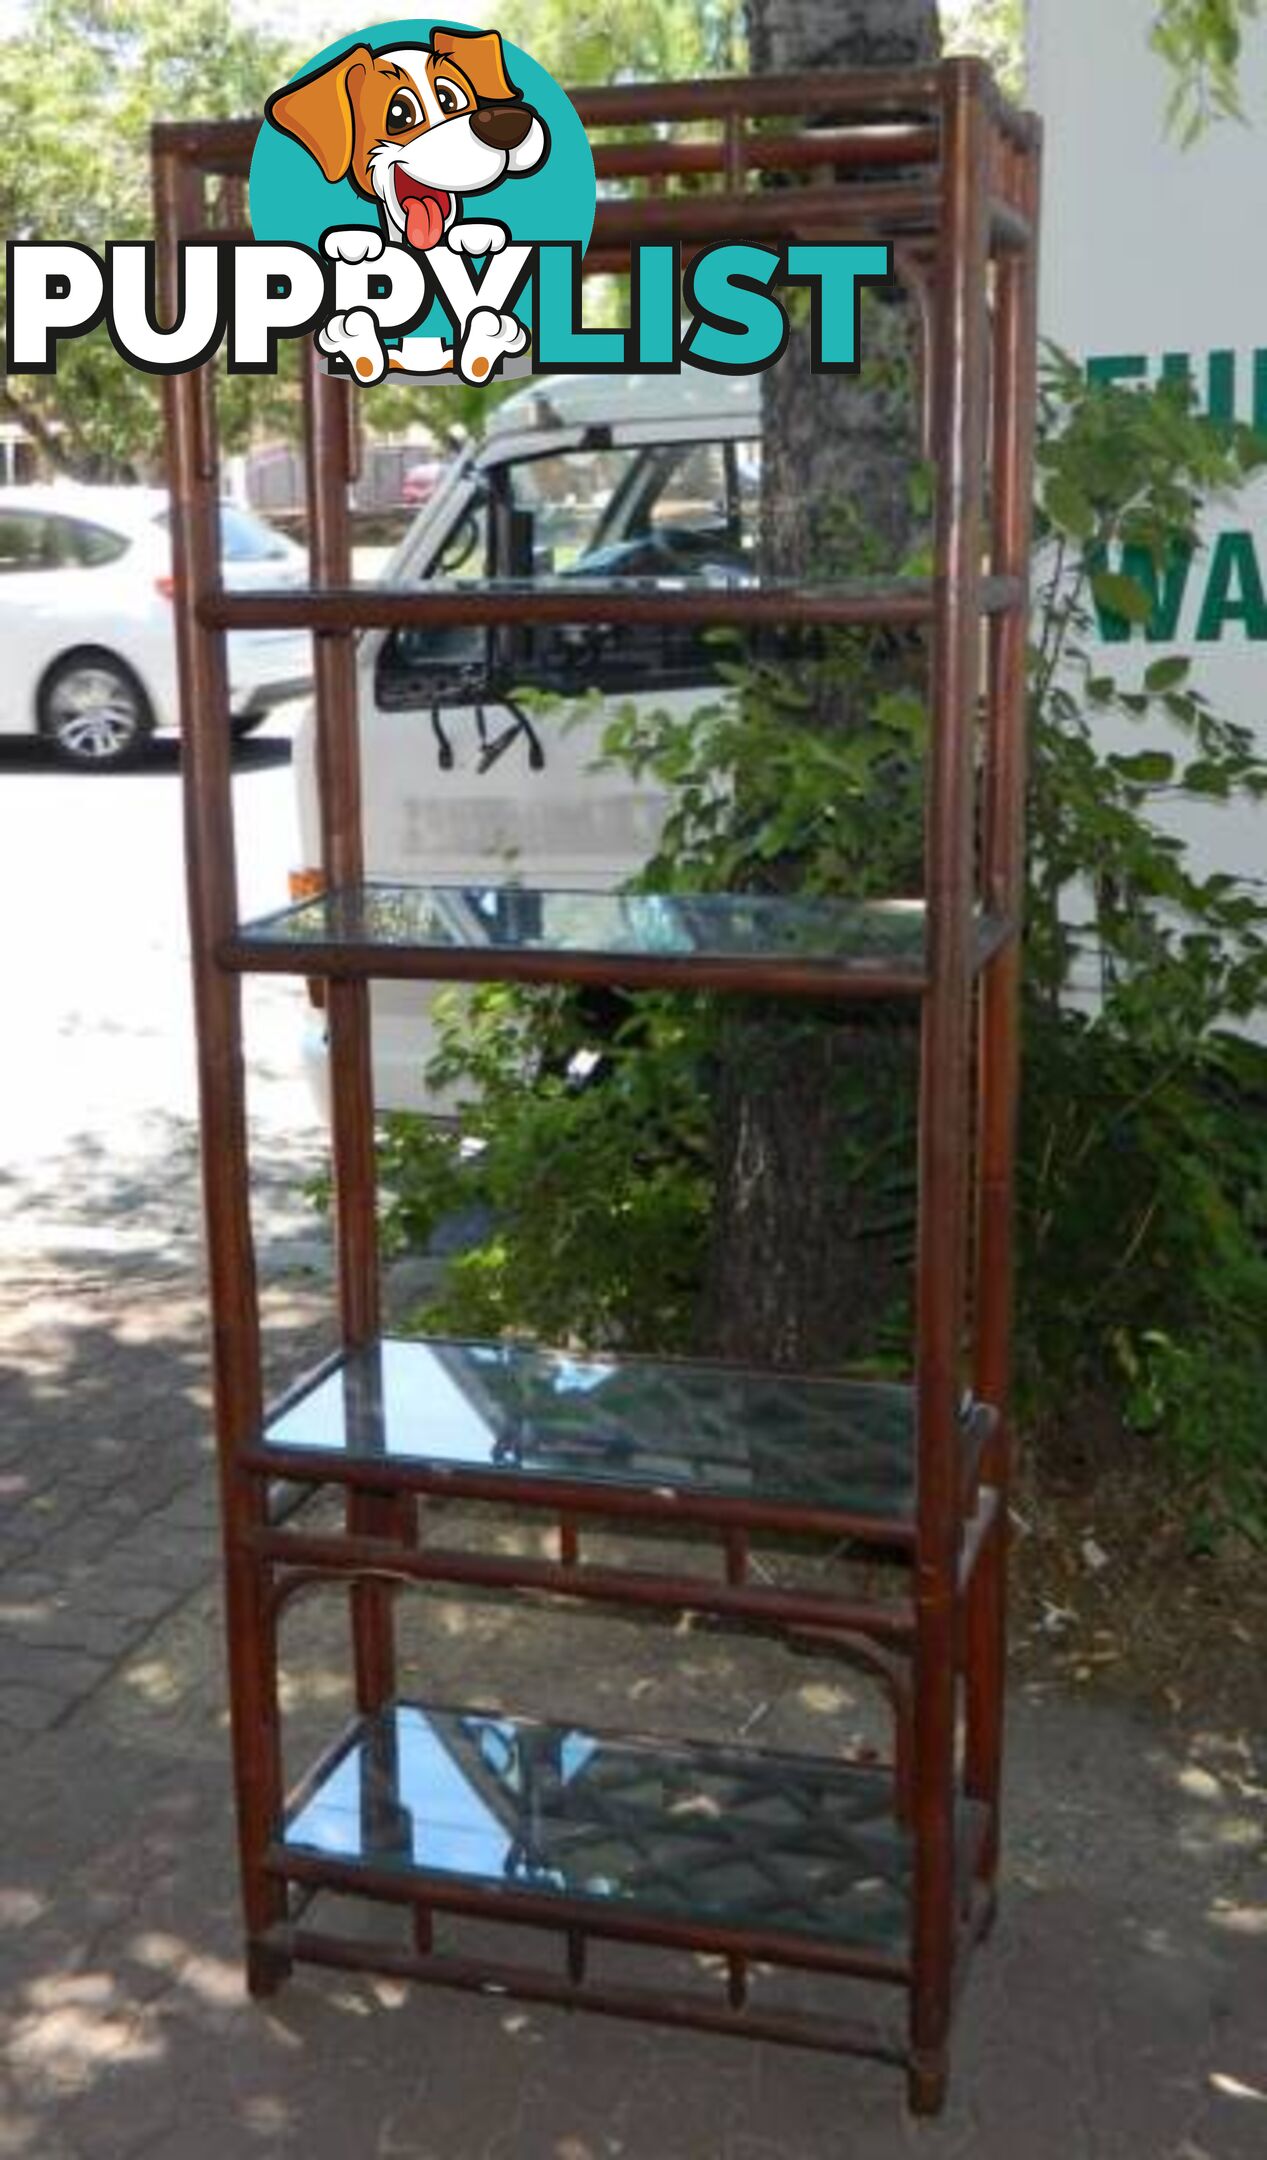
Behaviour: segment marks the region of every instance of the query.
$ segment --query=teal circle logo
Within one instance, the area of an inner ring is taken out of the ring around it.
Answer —
[[[250,171],[250,218],[255,241],[302,245],[335,268],[337,306],[316,335],[332,366],[367,384],[394,375],[453,377],[476,383],[527,371],[532,315],[532,249],[543,242],[568,243],[583,253],[592,232],[596,195],[593,155],[575,107],[543,67],[497,32],[433,18],[406,18],[379,24],[331,43],[268,100]]]

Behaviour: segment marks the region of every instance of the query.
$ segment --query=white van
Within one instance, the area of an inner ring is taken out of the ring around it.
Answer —
[[[567,625],[514,631],[473,627],[364,632],[358,644],[358,675],[367,876],[406,882],[614,890],[653,853],[665,808],[660,792],[621,773],[591,771],[604,722],[601,706],[578,716],[565,704],[535,716],[514,697],[527,682],[571,700],[596,688],[614,708],[642,698],[658,708],[696,705],[713,677],[706,633],[640,625],[607,630]],[[410,588],[434,577],[466,581],[495,577],[689,577],[733,583],[753,575],[760,450],[760,379],[724,379],[687,368],[678,377],[546,377],[496,406],[485,439],[461,455],[382,573],[386,582]],[[378,1109],[443,1109],[424,1084],[424,1069],[434,1047],[428,985],[393,983],[373,987],[374,1086]],[[307,714],[294,743],[305,864],[320,862],[312,713]],[[324,1085],[324,1042],[316,1015],[307,1048],[319,1090]]]

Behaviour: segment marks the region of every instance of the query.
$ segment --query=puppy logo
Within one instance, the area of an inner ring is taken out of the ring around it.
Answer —
[[[335,269],[335,306],[317,331],[318,343],[337,369],[369,384],[392,372],[414,375],[456,374],[474,384],[527,366],[529,332],[513,308],[529,276],[534,243],[563,237],[585,245],[593,200],[592,159],[574,110],[544,72],[505,44],[497,31],[423,23],[393,24],[326,58],[270,96],[251,179],[252,223],[262,238],[258,200],[265,192],[260,166],[280,137],[306,152],[312,177],[377,211],[376,225],[354,210],[337,224],[324,219],[316,249]],[[512,237],[508,184],[548,176],[555,161],[546,92],[552,95],[556,128],[564,107],[564,170],[557,177],[560,202],[575,185],[578,135],[589,184],[579,190],[586,230],[559,228],[558,201],[547,231],[536,229],[551,192],[536,188],[532,232]],[[274,187],[264,223],[277,232],[280,204]],[[503,216],[478,201],[496,190]]]
[[[265,107],[267,118],[311,153],[329,182],[350,178],[359,195],[378,202],[385,237],[426,253],[444,236],[470,253],[486,253],[494,229],[507,238],[504,226],[457,224],[458,197],[488,191],[509,173],[517,177],[535,171],[548,155],[549,136],[539,114],[526,105],[507,75],[499,33],[436,29],[428,45],[375,53],[362,45],[272,96]]]

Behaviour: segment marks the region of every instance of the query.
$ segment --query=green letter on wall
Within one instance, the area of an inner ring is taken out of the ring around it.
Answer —
[[[1219,641],[1228,623],[1243,623],[1248,638],[1254,641],[1267,641],[1267,602],[1252,535],[1247,530],[1221,533],[1216,543],[1210,575],[1195,634],[1199,642]]]
[[[1119,572],[1141,586],[1151,601],[1151,611],[1144,630],[1149,643],[1170,643],[1176,636],[1194,551],[1189,543],[1175,542],[1168,553],[1163,576],[1150,550],[1140,545],[1127,546],[1122,552]],[[1125,617],[1095,601],[1100,634],[1108,642],[1125,642],[1131,637],[1132,625]],[[1088,550],[1087,567],[1093,580],[1110,567],[1105,549]]]

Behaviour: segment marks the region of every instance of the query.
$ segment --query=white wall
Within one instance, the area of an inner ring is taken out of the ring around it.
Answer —
[[[1164,134],[1164,111],[1173,78],[1146,42],[1156,0],[1029,0],[1029,100],[1046,120],[1041,331],[1085,363],[1128,358],[1156,380],[1166,354],[1188,354],[1201,403],[1228,395],[1237,418],[1267,423],[1267,22],[1248,29],[1242,74],[1243,100],[1251,125],[1217,124],[1186,152]],[[1210,519],[1204,550],[1193,565],[1173,648],[1142,641],[1104,647],[1105,666],[1123,676],[1171,648],[1194,656],[1196,682],[1218,709],[1257,729],[1267,755],[1267,602],[1237,577],[1225,598],[1248,603],[1249,623],[1207,603],[1219,532],[1248,532],[1267,595],[1267,481],[1258,481]],[[1172,822],[1192,838],[1200,863],[1259,878],[1267,874],[1267,809],[1179,804]]]

